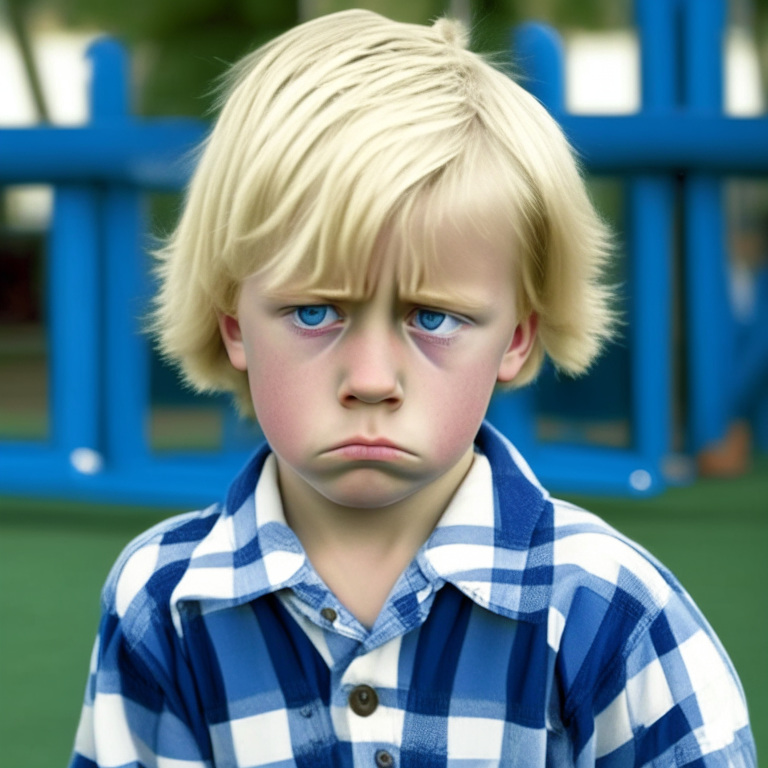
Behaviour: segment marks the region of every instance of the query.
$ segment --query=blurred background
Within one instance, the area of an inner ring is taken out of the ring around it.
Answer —
[[[634,116],[643,109],[643,64],[634,3],[629,0],[305,0],[132,0],[0,0],[0,768],[41,768],[66,763],[74,737],[98,615],[98,592],[115,557],[130,539],[167,515],[211,502],[261,435],[257,425],[238,422],[227,399],[191,393],[143,340],[126,344],[128,363],[111,362],[90,381],[87,365],[108,356],[114,318],[105,318],[105,336],[89,337],[97,352],[68,375],[57,373],[68,350],[58,320],[86,302],[87,286],[66,282],[57,253],[77,253],[78,245],[61,246],[62,233],[79,215],[108,216],[117,193],[100,172],[67,187],[53,174],[3,171],[3,144],[49,128],[70,131],[96,124],[92,44],[107,34],[122,41],[127,58],[125,119],[190,141],[202,137],[212,109],[215,79],[244,54],[299,22],[346,8],[365,7],[397,20],[425,23],[444,13],[464,19],[472,29],[472,47],[525,72],[512,50],[512,30],[533,21],[555,29],[563,59],[562,116],[570,116]],[[715,427],[697,433],[692,402],[696,395],[690,311],[691,236],[686,237],[687,173],[665,171],[668,265],[657,296],[638,293],[633,205],[638,193],[628,173],[594,172],[587,177],[595,204],[617,232],[617,253],[608,277],[619,285],[628,329],[584,379],[564,380],[548,369],[516,406],[525,415],[523,428],[496,408],[509,433],[541,460],[533,466],[556,491],[599,514],[652,551],[676,573],[710,620],[734,660],[746,690],[759,752],[768,751],[768,664],[765,658],[768,568],[768,279],[768,184],[761,173],[722,172],[716,179],[723,255],[719,322],[728,329],[717,342],[734,354],[720,365],[726,378],[742,382],[723,396]],[[180,209],[184,174],[167,178],[128,169],[118,181],[129,188],[135,217],[126,226],[137,266],[123,289],[111,287],[108,264],[94,279],[96,305],[122,290],[132,339],[153,288],[145,254],[170,232]],[[740,121],[763,121],[768,70],[768,0],[723,1],[721,115]],[[663,373],[664,405],[651,413],[663,437],[646,440],[645,381],[638,373],[638,328],[654,314],[664,317],[658,341],[658,367]],[[91,437],[62,438],[92,394]],[[110,260],[109,234],[103,227],[93,238],[94,259]],[[594,480],[579,484],[561,465],[583,459]],[[108,414],[126,412],[128,439]],[[117,456],[132,439],[142,460]],[[123,380],[134,411],[115,395]],[[167,492],[169,486],[188,486],[188,494]]]

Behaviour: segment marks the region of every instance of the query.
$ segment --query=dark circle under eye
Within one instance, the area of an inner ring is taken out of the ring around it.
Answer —
[[[443,313],[427,310],[419,310],[417,316],[420,324],[427,330],[434,330],[438,328],[446,317],[445,313]]]
[[[298,319],[307,325],[313,326],[318,325],[322,322],[326,315],[328,310],[328,306],[307,306],[305,307],[300,307],[297,311]]]

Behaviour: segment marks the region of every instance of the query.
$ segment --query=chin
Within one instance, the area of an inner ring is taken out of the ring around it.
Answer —
[[[371,473],[365,472],[362,477],[352,479],[348,478],[341,479],[329,487],[318,489],[328,500],[336,504],[347,507],[376,509],[388,506],[404,499],[416,492],[421,486],[417,486],[410,482],[397,481],[391,477],[382,477],[379,473],[379,478],[371,478]]]

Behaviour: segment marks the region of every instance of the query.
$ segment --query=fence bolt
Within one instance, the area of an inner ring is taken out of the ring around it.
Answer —
[[[74,469],[82,474],[89,475],[93,475],[102,471],[104,464],[103,456],[98,452],[92,449],[85,447],[81,447],[73,450],[70,454],[70,462]]]

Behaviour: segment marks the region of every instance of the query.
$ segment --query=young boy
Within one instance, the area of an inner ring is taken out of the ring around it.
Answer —
[[[233,391],[243,411],[255,414],[267,439],[233,483],[223,503],[164,522],[129,545],[109,577],[72,766],[419,766],[754,766],[755,755],[741,686],[723,649],[690,598],[664,566],[591,514],[548,496],[515,448],[483,418],[496,383],[518,386],[533,379],[545,353],[565,372],[583,372],[611,333],[610,293],[598,283],[609,237],[589,202],[567,144],[543,108],[511,80],[466,49],[462,26],[444,18],[430,28],[396,23],[361,9],[324,17],[295,28],[236,65],[217,125],[205,145],[178,228],[163,254],[155,325],[163,349],[198,389]]]

